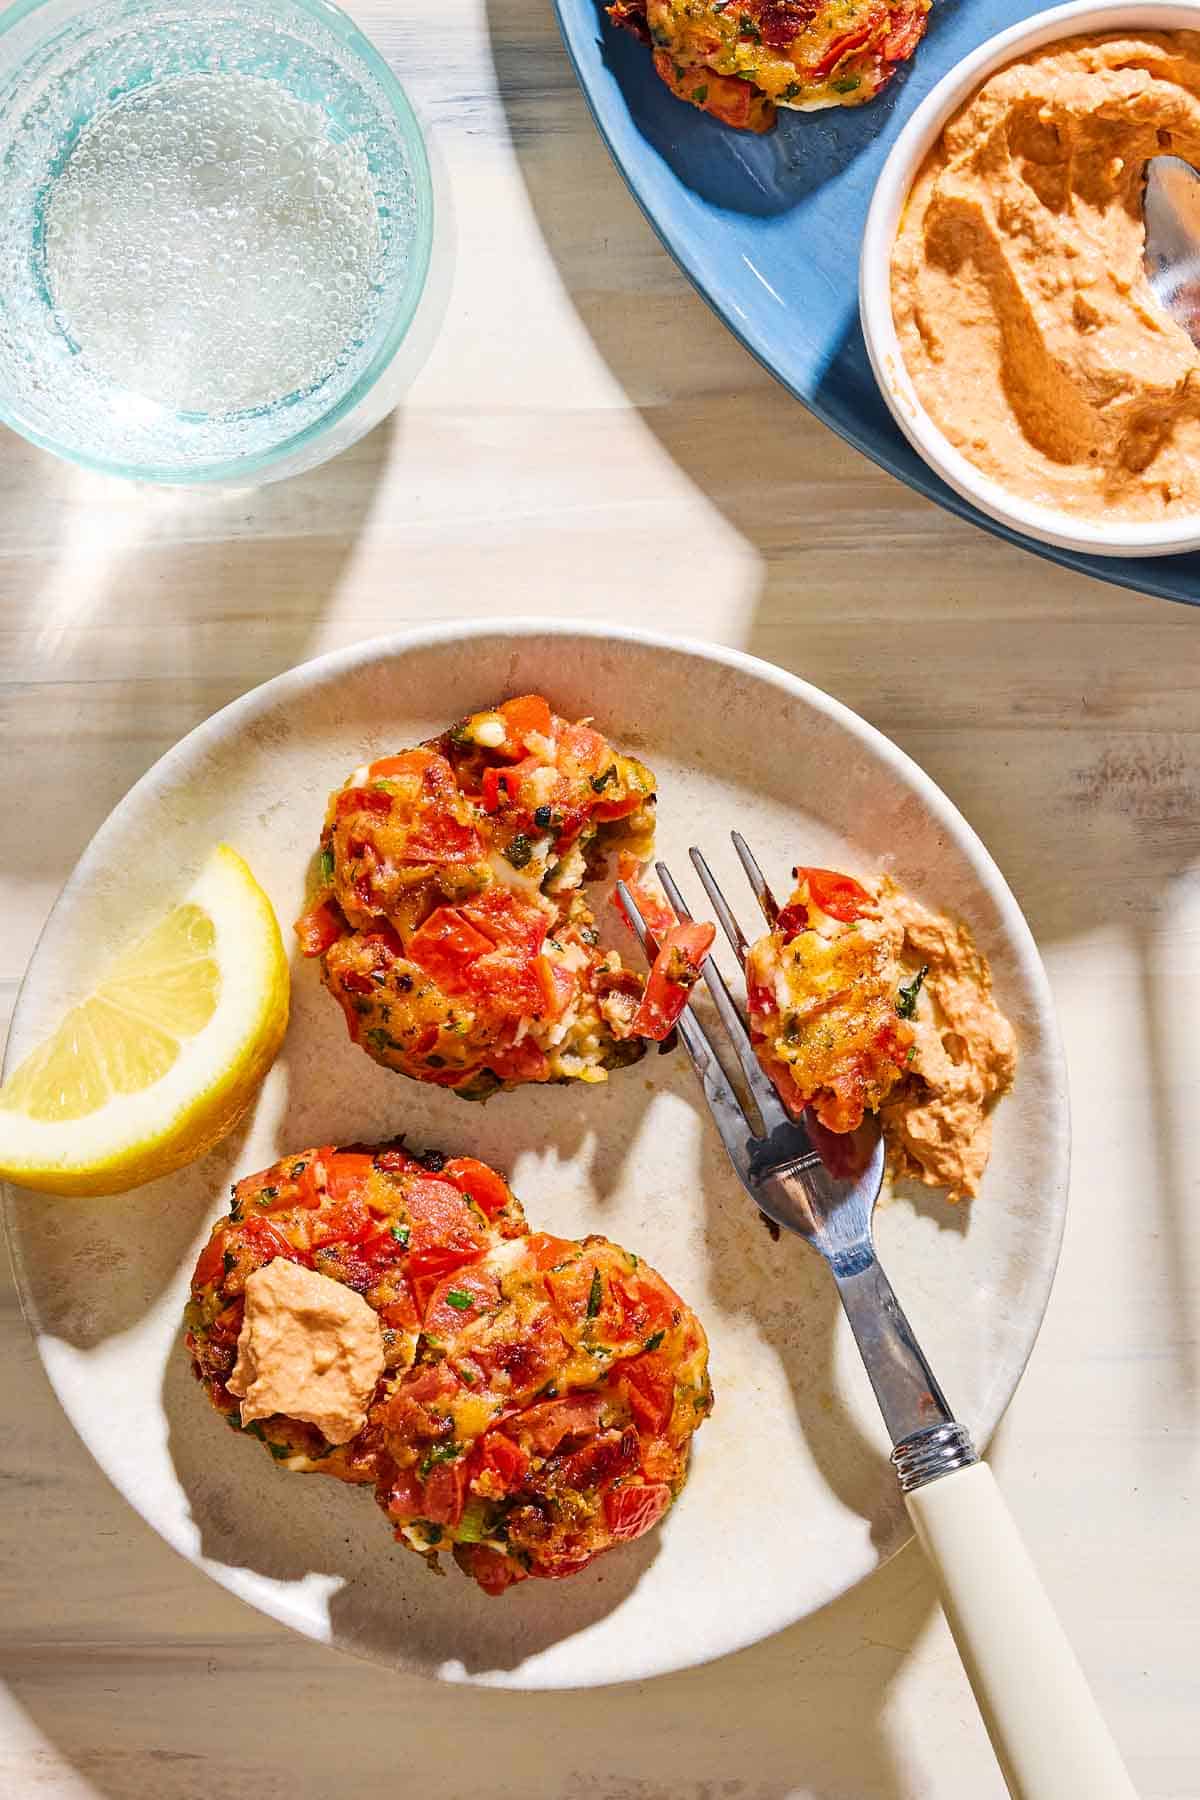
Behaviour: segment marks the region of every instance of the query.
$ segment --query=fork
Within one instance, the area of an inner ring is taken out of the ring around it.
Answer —
[[[806,1239],[829,1266],[893,1445],[892,1459],[913,1527],[935,1573],[943,1607],[1010,1793],[1017,1800],[1135,1800],[1135,1790],[989,1467],[977,1457],[968,1430],[955,1418],[876,1255],[871,1221],[884,1176],[885,1150],[877,1119],[869,1114],[849,1144],[810,1118],[793,1120],[760,1064],[737,1005],[711,954],[701,972],[759,1119],[749,1115],[703,1026],[689,1004],[678,1021],[679,1036],[699,1076],[705,1097],[735,1172],[754,1205],[775,1224]],[[749,943],[701,851],[691,848],[690,859],[741,967]],[[731,838],[769,928],[779,911],[762,871],[740,832]],[[631,891],[619,881],[620,901],[645,953],[652,958],[656,946]],[[693,917],[666,864],[655,865],[668,899],[681,921]]]

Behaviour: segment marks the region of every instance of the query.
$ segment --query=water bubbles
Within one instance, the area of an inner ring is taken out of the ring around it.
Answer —
[[[94,119],[82,135],[46,209],[47,270],[60,313],[95,367],[134,391],[184,411],[209,413],[259,407],[317,383],[332,368],[343,344],[358,331],[371,294],[367,276],[380,259],[380,234],[365,156],[358,144],[330,145],[321,111],[256,77],[189,75],[166,82],[148,96],[140,92]],[[116,144],[136,150],[140,181],[112,180]],[[247,149],[257,151],[258,179],[247,180]],[[284,289],[302,297],[281,310]],[[177,354],[185,330],[193,354]]]
[[[0,330],[0,396],[46,436],[101,457],[179,466],[262,449],[314,423],[364,373],[403,289],[415,217],[413,177],[385,96],[317,19],[264,10],[259,0],[200,0],[130,22],[122,0],[98,0],[88,13],[88,40],[46,47],[45,80],[11,112],[0,95],[0,149],[11,177],[0,191],[0,253],[8,271]]]

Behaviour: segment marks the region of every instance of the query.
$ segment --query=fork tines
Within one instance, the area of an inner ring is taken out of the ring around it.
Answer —
[[[761,1068],[741,1014],[711,954],[703,961],[701,973],[761,1118],[761,1131],[752,1123],[721,1064],[715,1048],[689,1004],[677,1022],[681,1040],[699,1076],[716,1123],[730,1155],[744,1181],[750,1174],[755,1141],[791,1122],[771,1082]],[[748,942],[700,850],[692,848],[689,855],[740,964],[744,962]],[[735,845],[748,873],[765,916],[772,923],[777,909],[761,871],[739,834],[733,833]],[[653,954],[653,940],[628,886],[620,881],[616,887],[625,911],[644,951]],[[691,913],[668,867],[660,861],[655,867],[671,906],[682,921],[691,920]]]

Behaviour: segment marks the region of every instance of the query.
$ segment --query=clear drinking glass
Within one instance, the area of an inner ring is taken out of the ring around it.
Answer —
[[[384,61],[344,14],[324,0],[20,0],[0,15],[0,419],[50,451],[98,470],[167,483],[256,483],[313,466],[360,436],[396,403],[385,377],[417,309],[429,263],[434,208],[427,156],[408,100]]]

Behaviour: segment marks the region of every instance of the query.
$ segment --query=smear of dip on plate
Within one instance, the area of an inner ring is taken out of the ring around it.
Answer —
[[[1020,59],[990,77],[948,123],[916,176],[894,246],[891,275],[893,311],[904,360],[924,408],[948,440],[986,475],[1026,499],[1074,514],[1154,521],[1200,510],[1200,357],[1187,334],[1158,306],[1145,276],[1142,192],[1146,159],[1166,151],[1200,167],[1200,34],[1186,31],[1072,38]]]
[[[379,1317],[360,1295],[342,1283],[279,1257],[248,1276],[245,1285],[245,1316],[238,1342],[238,1360],[226,1386],[241,1399],[241,1425],[279,1415],[315,1425],[329,1444],[344,1444],[361,1429],[385,1362]]]

